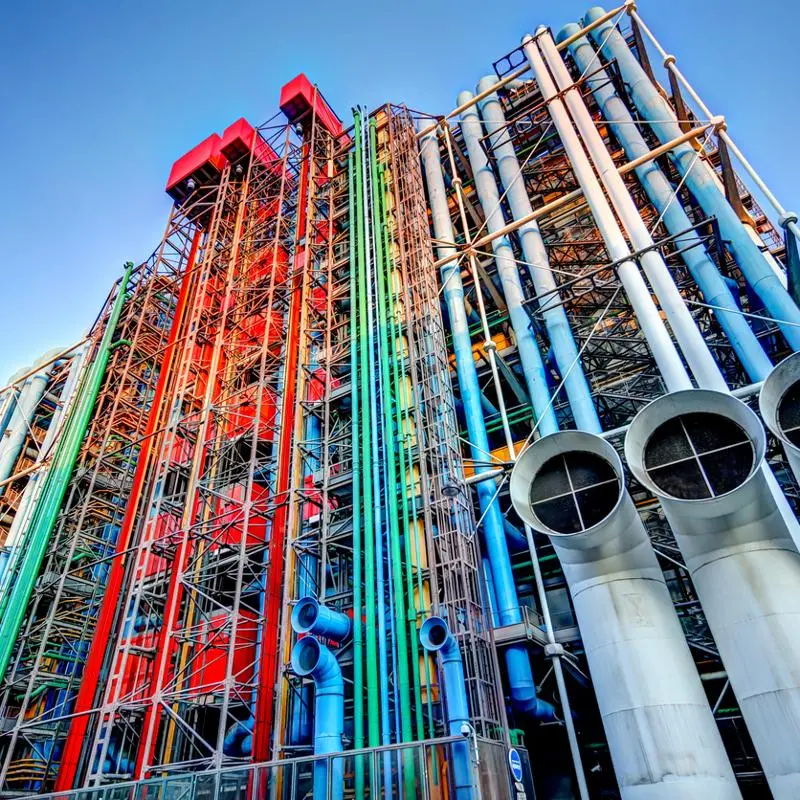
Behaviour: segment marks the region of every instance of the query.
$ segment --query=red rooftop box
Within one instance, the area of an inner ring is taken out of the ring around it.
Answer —
[[[257,159],[267,167],[277,168],[279,160],[278,155],[270,146],[244,118],[241,118],[226,128],[222,136],[219,150],[225,158],[232,162],[253,151]]]
[[[280,109],[286,116],[290,123],[297,121],[313,107],[320,122],[332,135],[337,136],[343,131],[342,123],[320,93],[302,72],[282,88],[280,96]]]
[[[219,150],[222,141],[218,134],[213,134],[207,138],[180,158],[174,163],[167,182],[166,191],[175,201],[179,203],[185,200],[191,192],[188,183],[192,179],[196,185],[218,181],[225,164],[225,158]]]

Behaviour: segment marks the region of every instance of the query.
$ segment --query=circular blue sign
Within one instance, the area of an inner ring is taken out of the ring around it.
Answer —
[[[508,753],[508,762],[511,773],[515,781],[521,782],[523,774],[521,759],[519,753],[515,748],[511,748]]]

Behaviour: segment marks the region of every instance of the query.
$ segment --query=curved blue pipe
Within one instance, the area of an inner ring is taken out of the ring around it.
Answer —
[[[346,614],[331,609],[321,604],[314,597],[304,597],[297,602],[292,612],[291,619],[292,628],[298,633],[310,633],[340,642],[347,638],[351,629],[351,621]]]
[[[480,391],[464,305],[464,294],[458,259],[443,266],[441,272],[444,298],[448,312],[459,387],[465,415],[472,457],[479,462],[487,461],[490,449],[480,402]],[[501,626],[519,624],[522,620],[504,529],[502,512],[495,497],[496,486],[492,479],[475,484],[483,520],[482,526],[486,557],[490,563],[496,601],[496,614]],[[438,142],[435,134],[427,134],[420,141],[420,152],[426,179],[436,238],[444,242],[454,242],[441,166]],[[530,688],[534,684],[527,650],[521,645],[511,645],[505,652],[509,683],[515,707],[524,714],[535,710],[530,701]],[[453,246],[439,245],[437,251],[440,259],[455,253]],[[486,472],[490,467],[476,466],[476,473]]]
[[[723,239],[727,241],[746,280],[762,301],[769,314],[776,319],[785,338],[795,351],[800,349],[800,310],[745,229],[741,221],[720,190],[719,185],[706,163],[696,158],[696,151],[687,143],[671,149],[669,156],[685,180],[686,185],[707,215],[716,217]],[[632,99],[639,112],[648,122],[662,143],[668,142],[682,134],[670,104],[660,95],[612,22],[604,22],[590,33],[608,60],[615,60]],[[593,7],[585,14],[584,21],[588,25],[606,13],[603,8]]]
[[[310,676],[314,682],[315,688],[314,715],[314,754],[318,756],[339,752],[343,749],[342,739],[344,720],[344,682],[340,666],[332,653],[313,636],[307,636],[296,642],[291,655],[291,665],[294,673],[302,677]],[[342,800],[344,777],[342,758],[333,760],[329,782],[327,760],[316,761],[314,765],[313,800]]]
[[[529,271],[538,295],[548,295],[542,298],[542,316],[575,421],[578,429],[599,433],[603,430],[592,399],[590,388],[580,362],[579,352],[551,270],[546,249],[536,221],[531,221],[520,227],[517,232],[525,261],[529,264]],[[532,206],[520,173],[520,167],[497,94],[492,93],[478,103],[491,146],[497,160],[497,168],[513,217],[518,220],[532,213]],[[486,76],[478,83],[478,93],[483,92],[496,82],[496,78]],[[483,162],[487,160],[481,147],[480,151]],[[473,109],[472,113],[477,119],[477,113]]]
[[[421,644],[428,652],[440,654],[441,659],[445,692],[445,703],[450,736],[464,736],[465,730],[469,736],[471,728],[466,690],[466,683],[461,653],[457,643],[443,618],[432,616],[422,624],[419,634]],[[452,772],[456,800],[470,800],[474,797],[472,773],[468,740],[465,736],[464,741],[454,742],[452,746]]]
[[[739,312],[738,305],[727,283],[708,254],[704,244],[695,230],[690,230],[692,223],[674,193],[670,182],[655,162],[651,161],[639,166],[635,171],[648,197],[659,213],[668,232],[673,235],[681,234],[679,242],[682,258],[708,304],[717,307],[716,317],[752,381],[762,381],[771,370],[772,364],[745,318]],[[630,161],[646,154],[650,149],[635,124],[625,104],[617,93],[605,70],[598,70],[594,49],[586,37],[581,37],[567,47],[580,71],[587,75],[586,82],[596,99],[604,116]],[[563,41],[580,30],[577,24],[571,23],[558,32],[557,41]]]
[[[531,319],[523,305],[524,295],[511,244],[506,235],[493,240],[491,244],[518,349],[526,383],[538,424],[538,431],[542,436],[557,432],[559,428],[550,398],[545,368],[536,338],[533,333]],[[484,211],[487,230],[492,233],[506,225],[493,172],[481,143],[482,134],[481,125],[475,105],[461,114],[461,128],[473,173],[479,200]],[[473,98],[471,92],[460,92],[456,102],[459,107]]]

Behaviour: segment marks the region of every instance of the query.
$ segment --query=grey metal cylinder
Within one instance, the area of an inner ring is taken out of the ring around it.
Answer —
[[[787,460],[796,478],[800,483],[800,352],[792,354],[775,367],[765,379],[759,397],[760,411],[765,424],[783,445]]]
[[[733,396],[707,390],[689,390],[667,395],[646,406],[631,423],[625,442],[626,460],[637,479],[661,499],[662,506],[681,550],[774,796],[779,799],[800,797],[800,569],[800,556],[769,486],[763,464],[766,441],[764,430],[756,414]]]
[[[549,536],[562,565],[571,593],[619,786],[624,800],[670,800],[696,798],[737,798],[741,795],[654,552],[640,518],[625,488],[623,468],[615,449],[602,438],[585,432],[566,431],[539,439],[520,456],[511,475],[510,491],[515,510],[535,529]]]

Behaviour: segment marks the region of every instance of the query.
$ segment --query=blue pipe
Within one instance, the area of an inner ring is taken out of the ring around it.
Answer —
[[[762,301],[770,316],[776,319],[785,338],[794,350],[800,349],[800,308],[796,305],[724,196],[715,177],[706,163],[696,157],[696,152],[690,144],[682,144],[670,151],[669,157],[685,180],[686,185],[707,215],[716,217],[723,238],[727,241],[746,280]],[[605,22],[591,32],[593,37],[607,59],[616,61],[631,98],[642,117],[647,120],[661,142],[666,143],[682,134],[671,106],[658,92],[620,34],[611,22]],[[606,12],[600,7],[593,7],[585,14],[585,24],[595,21]]]
[[[307,636],[296,642],[291,655],[291,666],[295,674],[303,677],[310,676],[314,682],[315,688],[314,719],[314,755],[319,756],[342,751],[343,747],[342,739],[344,720],[344,682],[339,664],[333,654],[313,636]],[[327,760],[323,759],[314,762],[313,800],[341,800],[343,794],[344,774],[342,758],[333,760],[329,782]]]
[[[491,243],[511,323],[515,336],[526,383],[538,425],[538,432],[542,436],[557,432],[559,428],[550,398],[545,368],[536,338],[533,333],[531,320],[523,304],[524,295],[511,244],[506,235],[494,239]],[[482,133],[477,111],[474,105],[461,114],[461,128],[473,173],[479,200],[484,211],[487,231],[493,233],[506,225],[494,176],[481,142]],[[472,93],[466,91],[459,94],[456,102],[459,107],[473,98]]]
[[[468,707],[465,677],[461,653],[457,642],[448,627],[444,619],[433,615],[422,624],[419,634],[420,641],[424,649],[432,653],[438,652],[441,657],[445,695],[445,703],[450,736],[462,736],[465,740],[452,743],[452,774],[456,800],[471,800],[474,796],[471,764],[468,736],[472,732]]]
[[[457,378],[464,409],[472,457],[479,462],[486,462],[490,449],[480,402],[480,391],[464,305],[464,294],[458,259],[443,266],[441,272],[444,299],[447,307],[456,362]],[[493,579],[497,617],[501,626],[517,624],[522,621],[504,529],[502,512],[496,499],[494,479],[475,484],[483,520],[483,537]],[[420,151],[427,183],[435,237],[442,242],[454,241],[447,202],[436,135],[431,133],[421,138]],[[521,645],[514,645],[506,649],[505,654],[512,699],[517,711],[551,719],[555,717],[553,707],[537,699],[527,650]],[[438,245],[438,257],[443,258],[454,254],[454,246]],[[476,473],[486,472],[490,467],[476,465]]]
[[[577,429],[600,433],[602,428],[591,394],[591,390],[581,365],[578,349],[551,270],[546,249],[537,222],[531,221],[520,227],[517,231],[525,261],[529,264],[529,270],[537,295],[544,296],[542,302],[542,316],[575,421]],[[497,168],[514,219],[520,219],[532,213],[532,206],[520,173],[520,167],[497,94],[493,93],[478,103],[491,146],[497,160]],[[483,92],[495,82],[495,78],[485,77],[478,83],[478,93]]]
[[[654,160],[639,166],[635,171],[650,200],[658,211],[666,228],[671,235],[682,234],[679,241],[682,258],[703,294],[706,303],[717,308],[716,317],[752,381],[762,381],[771,370],[772,364],[746,320],[739,312],[738,305],[727,283],[709,256],[701,239],[695,230],[690,230],[692,223],[678,200],[674,196],[673,187]],[[604,116],[629,159],[633,160],[649,152],[649,148],[622,99],[618,95],[605,70],[598,70],[594,49],[586,37],[581,37],[572,43],[568,49],[581,72],[587,75],[586,83],[593,92]],[[560,43],[580,30],[577,24],[571,23],[564,27],[556,37]]]
[[[336,641],[340,643],[349,636],[351,628],[351,621],[346,614],[331,609],[319,603],[315,598],[309,596],[300,599],[296,604],[291,614],[291,625],[296,632],[304,634],[309,633]]]

